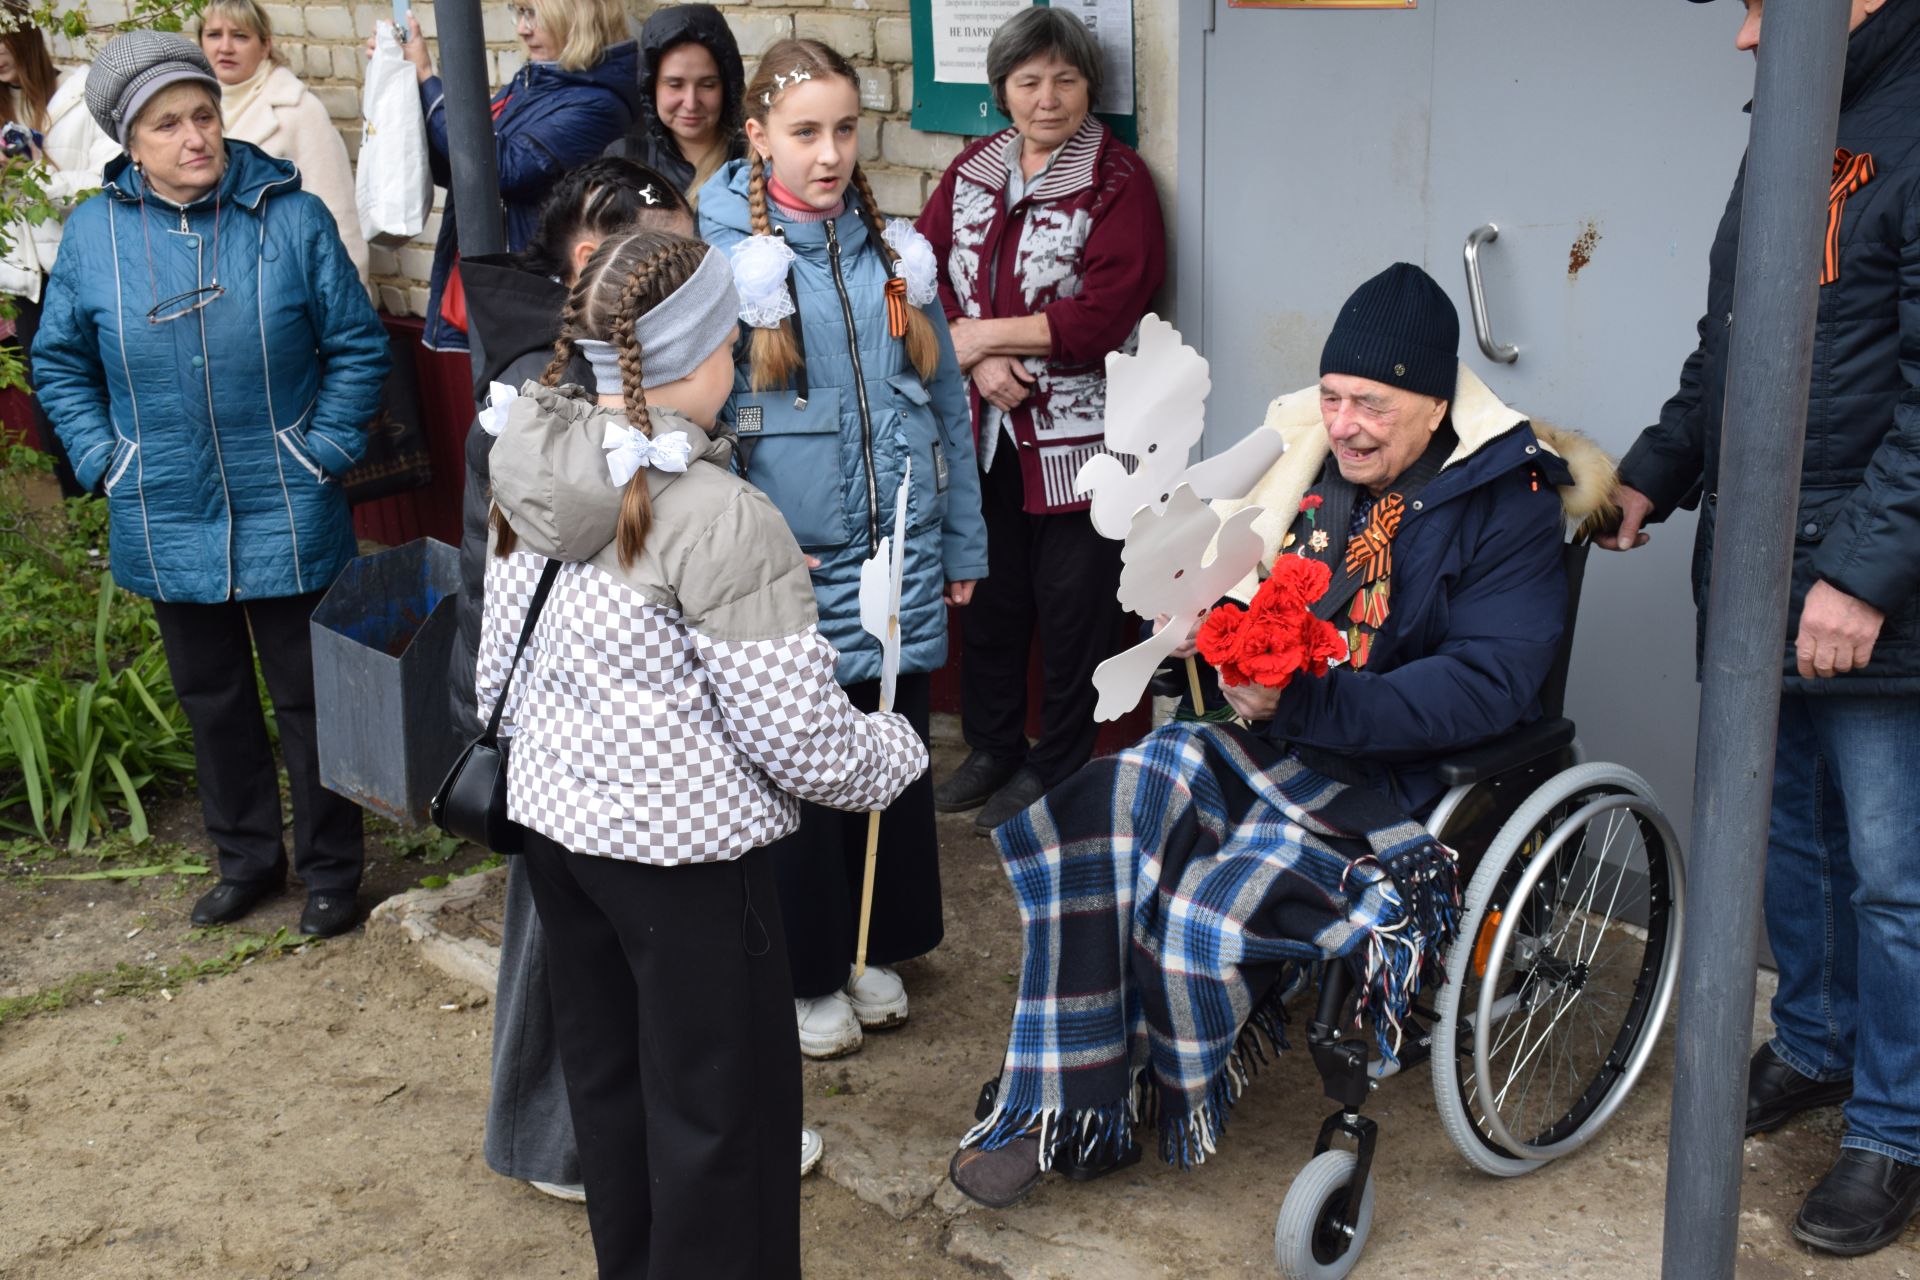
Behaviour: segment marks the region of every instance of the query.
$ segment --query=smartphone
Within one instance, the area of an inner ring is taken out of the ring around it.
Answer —
[[[392,0],[392,14],[396,39],[403,44],[409,37],[409,25],[408,18],[410,11],[410,0]]]

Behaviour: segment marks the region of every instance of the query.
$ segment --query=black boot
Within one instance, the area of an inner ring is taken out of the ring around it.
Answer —
[[[1851,1096],[1852,1079],[1822,1082],[1804,1075],[1778,1057],[1769,1044],[1763,1044],[1750,1062],[1745,1133],[1749,1136],[1777,1129],[1793,1116],[1803,1111],[1844,1102]]]
[[[1791,1228],[1793,1236],[1816,1249],[1843,1256],[1858,1256],[1878,1250],[1899,1237],[1920,1207],[1920,1166],[1908,1164],[1878,1153],[1843,1147],[1836,1162],[1806,1198]]]
[[[1019,768],[1019,760],[1003,760],[984,751],[974,750],[950,776],[935,787],[934,794],[935,809],[940,812],[962,812],[982,806]]]
[[[231,923],[249,914],[259,903],[281,891],[283,884],[271,881],[241,882],[223,879],[197,901],[191,913],[191,922],[199,927]]]

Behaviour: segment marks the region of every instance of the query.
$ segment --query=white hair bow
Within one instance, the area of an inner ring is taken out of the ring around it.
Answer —
[[[736,288],[741,300],[740,320],[754,328],[778,328],[782,320],[794,313],[795,307],[787,285],[788,274],[795,257],[794,252],[781,235],[751,235],[736,244],[730,254]]]
[[[490,436],[498,437],[505,424],[509,405],[519,397],[516,389],[506,384],[491,381],[486,409],[479,411],[478,421],[484,431]]]
[[[908,221],[896,218],[887,222],[883,230],[883,239],[899,257],[899,267],[908,287],[908,302],[915,307],[926,307],[938,297],[938,265],[937,256],[930,242]]]
[[[676,431],[651,439],[645,433],[619,422],[608,422],[603,443],[611,481],[615,487],[625,487],[642,466],[669,472],[685,472],[690,465],[692,447],[685,431]]]

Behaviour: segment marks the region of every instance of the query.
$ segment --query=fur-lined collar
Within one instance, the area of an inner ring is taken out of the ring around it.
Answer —
[[[1444,464],[1450,467],[1518,426],[1529,425],[1541,446],[1562,459],[1572,474],[1574,483],[1557,488],[1568,520],[1580,536],[1588,536],[1611,521],[1614,512],[1610,499],[1616,480],[1615,462],[1596,443],[1577,431],[1538,422],[1504,404],[1470,368],[1461,363],[1450,409],[1452,425],[1460,443]],[[1273,400],[1261,429],[1278,431],[1288,444],[1285,453],[1243,499],[1217,501],[1212,506],[1222,520],[1251,505],[1264,508],[1251,527],[1266,544],[1262,565],[1272,562],[1307,490],[1315,482],[1330,451],[1319,408],[1318,383]]]

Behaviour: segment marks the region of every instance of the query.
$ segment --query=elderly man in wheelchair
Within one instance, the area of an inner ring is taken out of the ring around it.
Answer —
[[[1648,1057],[1670,994],[1678,936],[1679,850],[1644,781],[1612,764],[1574,765],[1573,725],[1558,716],[1586,529],[1602,522],[1613,466],[1594,444],[1508,409],[1458,360],[1459,318],[1443,290],[1419,268],[1399,263],[1364,284],[1345,302],[1323,350],[1319,385],[1274,401],[1266,423],[1289,447],[1244,501],[1259,505],[1268,554],[1303,554],[1329,565],[1332,585],[1312,610],[1347,633],[1349,662],[1276,691],[1254,684],[1220,690],[1244,725],[1181,720],[1084,769],[994,834],[1022,913],[1026,953],[1007,1055],[950,1167],[957,1188],[992,1208],[1013,1204],[1052,1169],[1084,1181],[1138,1161],[1147,1124],[1169,1163],[1197,1165],[1213,1150],[1252,1067],[1286,1043],[1286,1000],[1318,982],[1305,1039],[1338,1107],[1281,1211],[1276,1244],[1287,1275],[1345,1275],[1371,1222],[1374,1124],[1359,1112],[1373,1082],[1430,1055],[1443,1119],[1468,1160],[1491,1174],[1519,1174],[1584,1142],[1612,1113]]]

